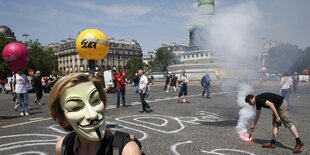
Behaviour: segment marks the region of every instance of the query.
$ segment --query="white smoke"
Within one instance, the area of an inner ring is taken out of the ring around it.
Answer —
[[[247,95],[253,92],[253,87],[247,84],[240,84],[237,98],[237,103],[240,108],[239,115],[238,123],[236,127],[236,132],[237,130],[238,135],[242,136],[247,134],[248,133],[247,129],[249,126],[249,122],[253,119],[255,115],[255,111],[253,107],[246,103],[245,100],[246,95]]]
[[[204,26],[206,34],[199,34],[205,36],[207,42],[203,46],[211,50],[214,55],[217,59],[217,64],[223,69],[227,71],[226,75],[227,83],[224,79],[223,90],[238,90],[237,102],[240,109],[238,123],[236,127],[236,130],[239,135],[245,135],[250,121],[255,115],[255,111],[253,107],[247,104],[244,100],[247,94],[251,93],[253,91],[252,87],[247,80],[257,77],[258,69],[260,65],[258,62],[253,61],[256,56],[260,56],[262,47],[261,40],[261,35],[258,34],[258,30],[262,24],[261,14],[259,10],[258,10],[254,1],[248,1],[248,2],[239,4],[231,5],[228,7],[223,6],[216,9],[215,15],[207,19],[208,20]]]
[[[231,79],[235,78],[232,83],[228,83],[224,88],[230,87],[228,90],[238,89],[237,103],[240,108],[238,123],[236,127],[236,131],[239,136],[245,136],[248,132],[249,123],[255,115],[255,111],[253,107],[244,102],[247,94],[253,92],[253,88],[248,82],[248,78],[253,78],[249,75],[255,75],[253,71],[257,66],[257,64],[253,64],[253,58],[261,52],[260,36],[256,34],[261,21],[261,15],[254,2],[246,2],[248,3],[238,4],[225,9],[225,7],[215,15],[209,29],[209,44],[215,55],[226,62],[221,64],[221,67],[227,70],[234,71],[233,76],[229,78]],[[241,79],[247,79],[245,80],[239,80]]]

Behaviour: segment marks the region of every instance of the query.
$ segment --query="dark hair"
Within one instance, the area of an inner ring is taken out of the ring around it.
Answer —
[[[250,94],[245,97],[245,102],[248,103],[249,103],[250,99],[251,99],[255,96],[252,94]]]

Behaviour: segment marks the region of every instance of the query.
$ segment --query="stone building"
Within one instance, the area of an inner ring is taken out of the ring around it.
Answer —
[[[98,61],[96,61],[95,68],[96,71],[102,71],[114,68],[122,68],[126,66],[127,61],[133,58],[138,58],[142,59],[142,52],[141,48],[139,44],[136,40],[132,40],[129,42],[122,39],[117,41],[112,37],[109,41],[109,52],[105,59]],[[76,50],[75,40],[70,37],[66,40],[62,40],[58,43],[52,43],[47,46],[53,49],[58,59],[58,70],[65,74],[76,72],[88,72],[89,70],[88,61],[82,58],[81,59]]]

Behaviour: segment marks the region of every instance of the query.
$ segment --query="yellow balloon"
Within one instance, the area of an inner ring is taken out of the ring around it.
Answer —
[[[103,59],[107,56],[109,49],[109,44],[107,36],[104,33],[97,29],[86,29],[80,33],[76,40],[76,48],[78,53],[83,59],[90,60],[99,60]]]

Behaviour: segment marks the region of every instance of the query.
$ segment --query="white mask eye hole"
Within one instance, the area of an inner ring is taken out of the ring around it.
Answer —
[[[82,108],[82,106],[78,106],[80,107],[75,107],[70,110],[69,112],[77,112],[81,110]]]
[[[72,99],[68,101],[65,103],[65,110],[69,112],[77,112],[83,109],[84,106],[83,101],[82,101],[78,99]]]
[[[101,102],[100,96],[98,91],[97,90],[93,92],[92,92],[90,96],[90,100],[89,101],[92,106],[95,106],[100,104]]]
[[[67,111],[70,112],[77,112],[83,109],[84,106],[80,105],[74,105],[76,106],[71,106],[66,108]]]
[[[101,100],[99,99],[95,99],[95,100],[91,102],[91,105],[95,106],[100,104],[101,102]]]

